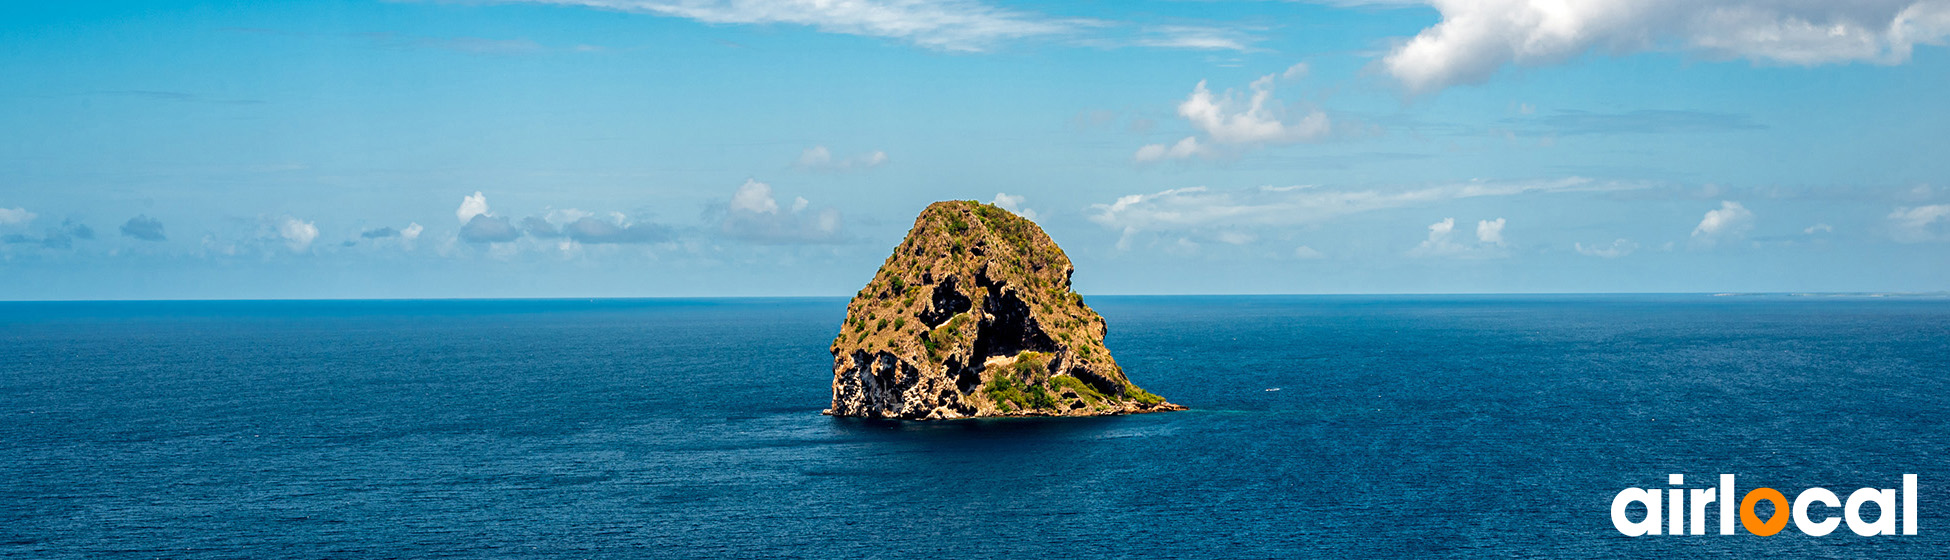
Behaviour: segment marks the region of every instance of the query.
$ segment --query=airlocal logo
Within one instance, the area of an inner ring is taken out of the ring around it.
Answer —
[[[1718,488],[1672,488],[1663,493],[1657,489],[1627,488],[1614,497],[1611,508],[1611,520],[1617,530],[1627,536],[1660,535],[1705,534],[1708,504],[1718,503],[1718,534],[1733,535],[1735,518],[1749,533],[1760,536],[1772,536],[1783,530],[1791,518],[1798,530],[1810,536],[1824,536],[1832,532],[1845,520],[1850,530],[1861,536],[1896,535],[1898,491],[1891,489],[1862,488],[1851,493],[1844,504],[1834,492],[1821,488],[1810,488],[1800,493],[1790,507],[1785,494],[1772,488],[1758,488],[1748,492],[1736,504],[1731,497],[1737,495],[1734,474],[1721,474]],[[1900,518],[1904,535],[1917,535],[1917,474],[1905,474],[1902,478]],[[1634,503],[1642,504],[1646,512],[1643,520],[1633,521],[1628,517],[1628,507]],[[1769,518],[1762,521],[1755,508],[1762,501],[1770,502],[1773,510]],[[1876,504],[1876,517],[1873,521],[1863,519],[1864,504]],[[1842,516],[1811,510],[1816,505],[1843,509]],[[1670,474],[1669,486],[1684,486],[1684,475]]]

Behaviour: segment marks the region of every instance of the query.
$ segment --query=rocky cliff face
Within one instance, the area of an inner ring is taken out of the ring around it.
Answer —
[[[1106,324],[1071,288],[1072,262],[1037,225],[998,207],[969,201],[937,202],[923,211],[904,240],[871,281],[850,303],[846,320],[830,349],[835,357],[831,415],[878,418],[935,419],[1000,416],[1082,416],[1184,410],[1130,383],[1103,345]]]

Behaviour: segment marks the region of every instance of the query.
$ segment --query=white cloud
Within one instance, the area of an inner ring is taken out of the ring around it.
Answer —
[[[795,166],[805,170],[838,172],[843,171],[873,169],[888,162],[890,157],[883,151],[870,151],[846,158],[836,159],[828,148],[822,145],[806,149],[795,162]]]
[[[1609,244],[1601,245],[1586,246],[1581,243],[1574,243],[1575,250],[1582,255],[1604,258],[1616,258],[1628,255],[1639,248],[1638,244],[1629,240],[1620,238]]]
[[[0,208],[0,225],[13,225],[24,224],[33,220],[37,215],[22,208],[18,207],[12,209]]]
[[[1720,237],[1742,235],[1751,230],[1755,215],[1738,202],[1722,201],[1721,208],[1707,212],[1691,234],[1695,238],[1703,239],[1709,242]]]
[[[1473,182],[1396,191],[1368,190],[1334,190],[1311,186],[1269,187],[1235,190],[1214,190],[1203,187],[1173,189],[1147,194],[1125,195],[1108,204],[1094,204],[1088,208],[1089,219],[1105,227],[1127,233],[1193,230],[1212,228],[1277,227],[1315,224],[1340,216],[1390,208],[1430,204],[1449,200],[1548,193],[1613,191],[1636,188],[1630,185],[1595,182],[1581,177],[1548,181],[1507,183]]]
[[[1258,240],[1258,236],[1251,233],[1236,230],[1226,229],[1212,233],[1212,238],[1223,243],[1234,245],[1244,245],[1252,243]]]
[[[1822,233],[1832,233],[1835,229],[1831,226],[1824,223],[1818,223],[1804,229],[1804,234],[1812,235],[1819,232]]]
[[[1294,251],[1294,257],[1301,259],[1322,259],[1326,257],[1323,253],[1308,246],[1303,245],[1297,247]]]
[[[734,212],[742,212],[760,214],[777,214],[779,209],[769,185],[752,180],[747,180],[734,194],[730,202],[730,210]]]
[[[1943,225],[1950,224],[1950,203],[1924,206],[1898,208],[1887,216],[1892,225],[1894,237],[1898,242],[1911,243],[1950,239],[1950,234]]]
[[[1498,218],[1493,221],[1483,220],[1478,223],[1476,231],[1479,242],[1492,245],[1501,246],[1504,244],[1502,231],[1506,223],[1505,218]]]
[[[302,221],[293,217],[286,216],[278,223],[277,228],[278,235],[283,239],[287,247],[294,253],[301,253],[307,250],[318,235],[318,230],[313,223]]]
[[[1195,136],[1187,137],[1168,147],[1164,143],[1142,146],[1133,156],[1138,162],[1146,162],[1209,154],[1207,144],[1227,145],[1244,149],[1262,145],[1276,145],[1318,140],[1331,132],[1332,127],[1327,114],[1315,109],[1291,109],[1273,97],[1276,74],[1268,74],[1252,82],[1246,94],[1228,90],[1222,95],[1214,95],[1203,80],[1197,83],[1192,93],[1177,108],[1177,114],[1204,135],[1204,141]]]
[[[464,197],[462,202],[456,211],[457,219],[463,224],[470,222],[475,216],[484,215],[491,215],[483,193],[478,191],[472,195]]]
[[[1141,147],[1134,155],[1134,160],[1140,163],[1148,163],[1166,159],[1184,159],[1195,155],[1208,154],[1212,153],[1200,145],[1196,137],[1186,137],[1169,146],[1162,144],[1152,144]]]
[[[809,209],[810,203],[801,198],[797,199],[790,210],[782,212],[769,185],[750,179],[734,192],[720,226],[721,232],[731,238],[762,244],[807,244],[844,242],[841,214],[833,208]]]
[[[1034,210],[1024,207],[1025,197],[1018,195],[1011,195],[1004,193],[997,193],[991,204],[1009,211],[1032,221],[1036,219],[1037,214]]]
[[[823,32],[895,39],[934,49],[954,51],[983,51],[1003,40],[1070,34],[1099,24],[1088,20],[1060,19],[995,7],[975,0],[547,0],[525,0],[531,2],[589,7],[685,18],[713,24],[781,24],[810,26]]]
[[[1139,37],[1127,43],[1134,46],[1199,50],[1219,50],[1246,51],[1255,50],[1249,45],[1259,39],[1230,28],[1199,26],[1167,25],[1150,27],[1142,29]],[[1088,41],[1087,43],[1103,44],[1107,46],[1118,46],[1116,42]]]
[[[424,231],[424,227],[414,222],[399,231],[403,245],[410,250],[417,239]]]
[[[1431,92],[1455,85],[1485,82],[1505,65],[1538,66],[1561,63],[1592,51],[1622,54],[1644,51],[1677,50],[1712,59],[1742,59],[1775,64],[1810,65],[1863,61],[1891,65],[1907,61],[1915,44],[1941,44],[1950,33],[1950,0],[1735,0],[1716,2],[1653,0],[1566,1],[1558,0],[1427,0],[1442,16],[1443,20],[1396,47],[1381,61],[1384,68],[1412,92]]]
[[[1494,221],[1479,221],[1477,229],[1478,242],[1473,244],[1455,241],[1455,230],[1456,224],[1454,218],[1444,218],[1443,220],[1427,226],[1428,232],[1427,238],[1407,253],[1411,256],[1420,257],[1442,257],[1471,259],[1504,257],[1508,255],[1501,248],[1502,243],[1501,232],[1505,220],[1501,218]]]
[[[1310,72],[1310,66],[1305,62],[1301,62],[1293,65],[1286,69],[1281,75],[1284,78],[1290,80],[1297,80],[1305,78]]]
[[[1462,247],[1451,240],[1455,224],[1454,218],[1447,218],[1428,226],[1428,237],[1411,252],[1411,254],[1428,255],[1453,254],[1463,251]]]
[[[550,209],[543,217],[546,222],[558,226],[563,226],[594,215],[594,213],[572,208],[565,209]]]

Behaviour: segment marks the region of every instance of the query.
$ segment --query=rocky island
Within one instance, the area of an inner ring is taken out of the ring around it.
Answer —
[[[847,318],[830,349],[835,358],[830,415],[921,420],[1018,416],[1085,416],[1185,410],[1129,382],[1104,345],[1106,322],[1071,289],[1072,263],[1038,225],[999,207],[969,200],[933,203],[920,214],[910,232],[869,283],[849,302]]]

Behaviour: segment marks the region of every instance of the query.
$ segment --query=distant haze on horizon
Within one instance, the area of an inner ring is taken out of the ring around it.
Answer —
[[[957,198],[991,202],[1037,221],[1076,262],[1076,289],[1087,294],[1941,292],[1950,284],[1950,3],[1933,0],[1550,3],[1537,1],[1123,2],[700,0],[510,0],[494,2],[17,2],[0,9],[0,232],[0,300],[843,296],[864,285],[927,203]]]

